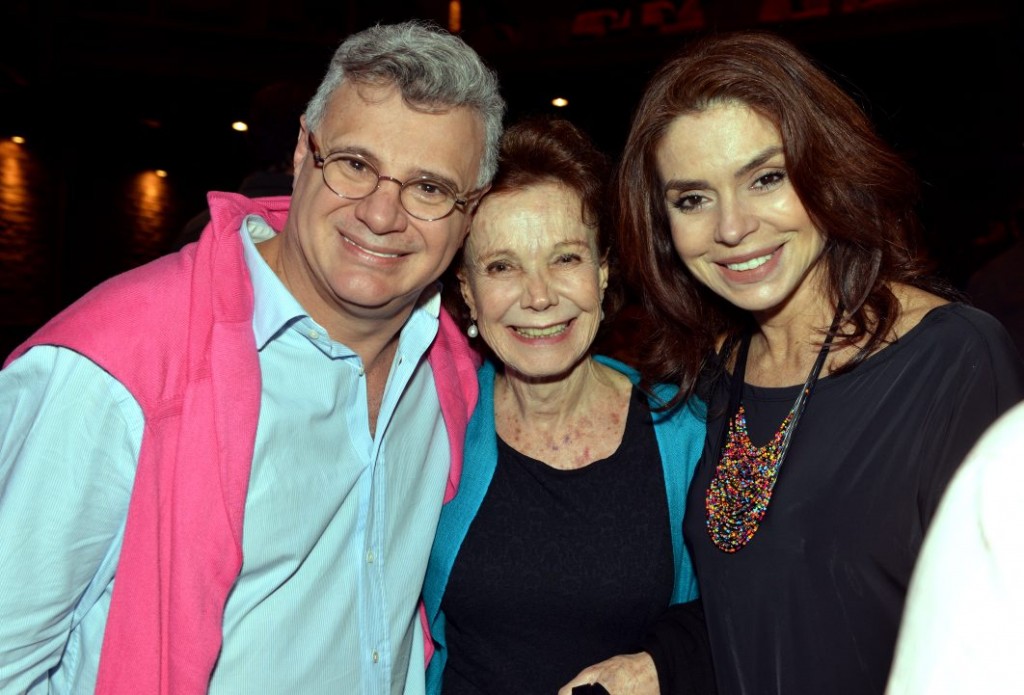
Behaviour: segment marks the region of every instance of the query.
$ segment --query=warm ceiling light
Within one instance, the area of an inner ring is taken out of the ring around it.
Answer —
[[[568,100],[562,97],[557,97],[551,100],[551,104],[558,108],[564,107],[568,105]]]
[[[165,178],[168,176],[168,172],[166,170],[160,169],[156,169],[154,172],[157,177],[161,178]]]
[[[232,129],[239,132],[246,132],[248,129],[248,124],[242,121],[236,121],[232,123]]]
[[[11,141],[15,143],[20,145],[25,143],[25,138],[21,136],[16,135],[11,137]]]
[[[459,33],[461,30],[461,2],[458,0],[451,0],[449,3],[449,11],[448,18],[449,32],[455,34]]]

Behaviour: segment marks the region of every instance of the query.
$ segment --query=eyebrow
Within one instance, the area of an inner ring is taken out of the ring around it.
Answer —
[[[378,158],[368,149],[358,146],[343,146],[339,148],[332,149],[321,155],[325,159],[333,155],[343,154],[356,155],[367,160],[385,176],[391,175],[380,171],[381,167]],[[420,168],[415,170],[412,176],[408,177],[405,181],[421,178],[427,178],[446,185],[458,196],[464,195],[456,182],[451,178],[438,172]]]
[[[734,178],[741,178],[748,174],[752,171],[764,165],[771,159],[779,154],[783,151],[781,146],[777,145],[765,149],[737,171],[734,175]]]
[[[774,157],[782,153],[784,149],[779,145],[775,145],[762,150],[749,161],[738,169],[733,175],[734,179],[740,179],[762,166]],[[705,189],[709,187],[709,183],[705,180],[694,180],[672,179],[665,183],[664,191],[677,190]]]
[[[482,253],[478,254],[477,261],[482,262],[496,257],[511,256],[518,255],[511,248],[505,247],[491,249],[485,249]],[[572,239],[555,243],[555,251],[561,251],[567,249],[581,249],[589,251],[590,247],[589,243],[584,239]]]

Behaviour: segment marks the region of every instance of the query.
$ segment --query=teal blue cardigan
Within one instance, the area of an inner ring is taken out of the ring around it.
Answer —
[[[441,690],[443,672],[446,661],[445,619],[441,604],[452,567],[468,530],[480,507],[491,482],[497,463],[497,439],[494,421],[494,390],[495,366],[486,360],[478,371],[479,399],[466,433],[464,463],[458,494],[443,507],[429,561],[424,588],[424,601],[435,651],[427,667],[426,695],[438,695]],[[682,521],[688,487],[704,445],[706,410],[704,402],[695,399],[668,412],[652,412],[656,438],[661,455],[668,502],[670,530],[675,560],[675,582],[672,597],[672,603],[688,601],[697,597],[697,584],[689,554],[683,543]],[[599,355],[596,360],[628,376],[635,385],[640,380],[637,372],[625,364]],[[655,389],[656,398],[667,400],[675,393],[675,388],[666,385]],[[652,407],[658,403],[651,399]]]

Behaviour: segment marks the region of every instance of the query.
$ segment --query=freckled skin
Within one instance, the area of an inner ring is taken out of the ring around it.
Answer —
[[[515,409],[496,407],[496,424],[499,434],[505,442],[518,451],[555,467],[570,469],[583,467],[595,461],[608,457],[621,443],[628,406],[629,387],[628,380],[621,390],[615,389],[611,398],[601,398],[583,413],[569,417],[559,423],[546,426],[544,420],[523,423]]]
[[[473,218],[465,249],[464,263],[460,273],[461,290],[482,337],[509,373],[526,378],[548,378],[572,371],[588,353],[600,325],[601,303],[608,276],[608,266],[598,252],[595,230],[583,222],[578,195],[556,183],[545,183],[522,189],[485,196]]]

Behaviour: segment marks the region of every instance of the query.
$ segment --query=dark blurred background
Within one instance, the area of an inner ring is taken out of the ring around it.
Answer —
[[[981,264],[1011,244],[1014,211],[1024,208],[1024,36],[1020,4],[1010,0],[766,0],[557,1],[445,0],[364,3],[317,0],[5,0],[0,10],[0,351],[4,355],[43,321],[103,279],[170,251],[188,220],[204,209],[206,190],[236,190],[247,173],[272,164],[271,132],[297,132],[296,106],[314,90],[335,47],[347,34],[375,23],[422,17],[449,27],[453,5],[459,6],[459,32],[499,73],[510,108],[509,119],[556,111],[586,129],[611,156],[618,156],[638,96],[655,68],[686,42],[706,31],[756,27],[778,31],[810,53],[865,107],[884,136],[914,164],[924,180],[922,211],[930,250],[940,272],[960,287]],[[237,119],[251,123],[248,133],[230,128]],[[556,96],[569,100],[561,110],[550,103]]]

